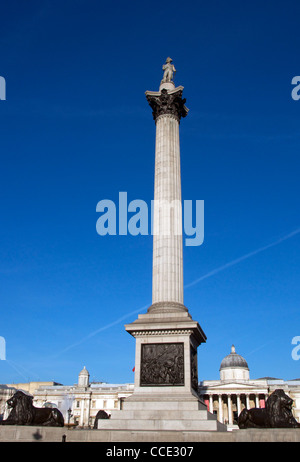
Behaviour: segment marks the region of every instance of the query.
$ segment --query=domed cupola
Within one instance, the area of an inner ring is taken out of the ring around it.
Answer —
[[[247,363],[245,359],[240,355],[236,353],[234,345],[232,345],[231,349],[231,353],[224,358],[221,363],[220,368],[220,377],[221,381],[244,381],[249,380],[249,368]]]
[[[88,387],[89,385],[89,379],[90,375],[85,366],[84,367],[80,373],[79,372],[78,381],[78,386],[81,387]]]

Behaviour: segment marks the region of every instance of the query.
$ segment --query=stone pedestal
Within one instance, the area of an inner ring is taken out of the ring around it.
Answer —
[[[197,346],[206,340],[206,336],[197,322],[193,321],[187,311],[151,312],[139,316],[136,321],[124,327],[136,340],[135,375],[134,394],[158,396],[164,395],[173,396],[186,394],[198,397]],[[166,307],[164,303],[162,309]]]

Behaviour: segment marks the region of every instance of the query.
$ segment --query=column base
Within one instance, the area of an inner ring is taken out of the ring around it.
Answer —
[[[154,303],[148,308],[147,313],[167,313],[188,312],[188,310],[182,303],[174,302],[157,302],[155,303]]]
[[[215,415],[207,411],[205,404],[198,398],[189,393],[173,396],[171,392],[169,395],[162,394],[154,397],[150,394],[134,394],[123,401],[123,410],[112,411],[110,420],[98,420],[98,429],[142,431],[158,431],[162,432],[167,431],[227,431],[227,426],[218,422]]]
[[[226,431],[227,427],[219,422],[214,414],[208,412],[205,404],[200,398],[198,392],[198,372],[197,349],[200,344],[206,342],[206,337],[198,322],[194,321],[183,304],[172,302],[160,302],[152,305],[146,314],[140,314],[134,322],[125,326],[126,331],[136,338],[135,377],[133,394],[122,402],[122,410],[112,412],[111,419],[98,421],[98,429],[131,430],[158,431]]]

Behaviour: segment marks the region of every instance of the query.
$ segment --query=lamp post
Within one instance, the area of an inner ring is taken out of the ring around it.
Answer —
[[[67,412],[68,412],[68,424],[70,424],[70,420],[73,415],[72,412],[71,408],[69,408]]]

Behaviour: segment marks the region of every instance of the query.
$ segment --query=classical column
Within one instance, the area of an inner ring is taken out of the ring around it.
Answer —
[[[156,127],[155,158],[153,216],[152,303],[145,314],[140,314],[137,320],[125,327],[127,331],[136,338],[135,377],[133,400],[140,394],[148,393],[161,399],[166,399],[170,392],[178,395],[193,396],[198,400],[198,368],[197,349],[200,344],[206,341],[206,337],[198,322],[193,320],[183,302],[183,259],[181,181],[179,127],[181,119],[187,116],[188,110],[185,105],[185,100],[182,96],[183,86],[175,87],[171,77],[174,72],[173,65],[167,59],[164,76],[158,91],[145,91],[146,97],[151,108]]]
[[[131,428],[162,431],[167,430],[226,430],[225,426],[217,422],[216,416],[208,414],[206,405],[199,396],[197,347],[206,341],[206,337],[198,322],[193,319],[184,304],[183,291],[182,220],[180,160],[179,126],[181,119],[187,115],[188,110],[182,97],[183,86],[175,87],[172,78],[175,70],[170,57],[163,66],[164,74],[158,91],[146,91],[146,97],[151,108],[156,127],[154,196],[153,205],[153,227],[152,302],[146,313],[139,314],[137,320],[125,325],[126,331],[132,335],[136,341],[134,388],[132,395],[124,400],[123,411],[113,411],[110,419],[98,421],[98,428]],[[118,412],[123,414],[122,419],[118,418]]]
[[[219,410],[219,419],[218,419],[222,424],[223,422],[223,408],[222,395],[220,395],[218,396]]]
[[[260,407],[259,402],[259,397],[256,393],[255,395],[255,404],[256,408],[259,408]]]
[[[241,401],[239,393],[237,396],[237,408],[238,416],[240,415],[241,411]]]
[[[88,396],[87,400],[86,411],[86,425],[89,425],[90,423],[90,416],[91,400],[91,392]]]
[[[249,394],[246,394],[246,408],[249,409],[250,409],[250,401]]]
[[[229,395],[231,394],[227,395],[228,405],[228,420],[229,424],[232,424],[233,423],[232,414],[232,406],[231,395]]]
[[[153,260],[152,283],[152,305],[147,312],[187,311],[183,303],[183,267],[182,244],[182,212],[179,128],[180,119],[188,114],[188,109],[184,106],[185,101],[182,97],[183,86],[177,87],[171,82],[162,82],[159,92],[146,91],[147,99],[153,111],[153,115],[156,125],[155,163],[153,226]]]
[[[84,426],[84,414],[85,406],[85,402],[84,398],[82,398],[80,404],[80,415],[79,426]]]
[[[213,395],[210,394],[209,397],[209,412],[212,413],[213,413]]]

